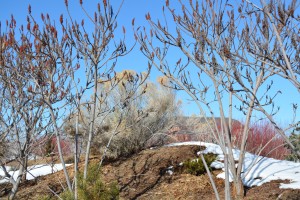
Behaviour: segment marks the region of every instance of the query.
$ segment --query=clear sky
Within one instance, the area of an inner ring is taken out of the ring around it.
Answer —
[[[18,0],[0,0],[0,20],[3,26],[5,23],[6,19],[10,19],[11,14],[13,14],[18,26],[22,24],[26,24],[26,18],[28,11],[28,4],[31,4],[32,10],[32,14],[39,19],[41,13],[49,13],[49,14],[53,20],[58,21],[61,13],[67,16],[64,0]],[[119,16],[118,21],[119,28],[115,34],[121,33],[121,28],[122,26],[126,27],[128,45],[134,44],[131,22],[134,17],[136,26],[148,26],[144,15],[150,11],[152,19],[162,18],[162,7],[166,1],[162,0],[125,0],[125,1]],[[286,81],[279,78],[274,78],[275,85],[276,89],[282,90],[282,94],[277,97],[277,105],[281,107],[279,114],[276,118],[284,124],[287,124],[292,118],[292,103],[299,102],[299,93]],[[133,69],[139,72],[145,71],[147,64],[147,59],[140,53],[138,44],[135,49],[127,56],[119,60],[117,70],[120,71],[123,69]],[[187,102],[188,96],[183,93],[179,93],[178,97],[184,101],[183,108],[186,115],[199,114],[197,107],[192,102],[188,101]],[[74,18],[79,19],[83,18],[84,14],[79,5],[79,0],[69,0],[69,6],[71,14]],[[87,0],[83,0],[83,3],[87,10],[92,13],[97,7],[97,1]],[[154,82],[159,75],[162,75],[155,70],[151,73],[151,78]],[[172,55],[173,61],[177,61],[182,55],[176,53]],[[115,8],[121,1],[117,0],[113,0],[112,3]],[[234,118],[243,119],[243,115],[237,114]],[[171,4],[176,1],[170,1]],[[297,119],[300,119],[298,115]]]

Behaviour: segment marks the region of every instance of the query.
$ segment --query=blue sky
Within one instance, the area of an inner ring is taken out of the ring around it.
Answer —
[[[5,24],[6,19],[10,19],[11,14],[13,14],[18,26],[22,24],[26,24],[26,19],[28,4],[31,4],[33,16],[40,18],[40,13],[49,13],[49,14],[53,20],[58,21],[61,13],[67,16],[64,0],[53,0],[49,1],[35,0],[0,0],[1,4],[0,11],[0,20],[2,24]],[[136,26],[148,26],[144,15],[150,11],[152,19],[162,18],[162,7],[165,1],[163,0],[125,0],[124,4],[120,13],[118,20],[118,29],[115,35],[122,32],[121,31],[122,26],[126,27],[127,32],[126,39],[129,46],[134,44],[134,40],[131,23],[131,22],[134,17]],[[281,107],[279,114],[275,118],[283,124],[287,124],[292,118],[292,103],[298,102],[299,94],[287,81],[276,77],[272,79],[275,83],[275,89],[281,90],[282,94],[277,97],[277,105]],[[125,69],[133,69],[139,72],[145,71],[147,64],[147,59],[140,53],[138,44],[135,49],[127,56],[120,59],[118,63],[117,70],[118,71]],[[199,114],[197,107],[192,102],[188,101],[187,102],[188,96],[183,93],[178,93],[179,98],[183,101],[183,110],[186,115]],[[69,6],[71,14],[74,18],[79,19],[83,18],[84,14],[79,5],[79,0],[69,0]],[[83,0],[83,4],[87,10],[92,13],[96,9],[97,1]],[[153,70],[151,76],[151,80],[155,81],[157,77],[162,75],[155,70]],[[176,62],[182,55],[176,52],[175,55],[171,55],[169,59],[175,59],[171,62]],[[118,0],[113,0],[112,3],[115,7],[121,2]],[[244,117],[240,114],[236,114],[235,118],[240,119]],[[299,115],[296,119],[300,120]],[[176,1],[170,1],[171,4]]]

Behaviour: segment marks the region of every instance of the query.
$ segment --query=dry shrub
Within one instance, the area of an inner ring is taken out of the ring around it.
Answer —
[[[149,144],[149,140],[154,135],[165,132],[171,121],[174,121],[180,110],[180,101],[177,101],[174,90],[146,80],[146,76],[142,74],[140,75],[133,71],[125,70],[123,72],[117,73],[111,81],[103,81],[100,83],[98,101],[96,108],[96,117],[94,127],[94,137],[92,142],[91,151],[92,154],[102,154],[110,140],[113,137],[109,146],[106,156],[113,158],[121,156],[128,156],[141,150]],[[86,143],[90,127],[91,111],[92,105],[82,104],[79,120],[79,146],[85,148]],[[75,131],[75,113],[69,116],[63,129],[68,136],[73,139]],[[152,145],[164,144],[166,137],[158,137],[151,141]],[[157,143],[153,144],[153,140]]]
[[[179,112],[179,105],[176,99],[175,94],[172,90],[152,83],[148,83],[146,92],[138,98],[132,101],[130,101],[126,108],[122,110],[117,110],[109,116],[106,126],[111,127],[104,130],[102,129],[96,136],[94,146],[101,148],[100,151],[105,147],[115,130],[114,127],[116,127],[121,115],[123,116],[122,121],[117,130],[117,133],[114,137],[109,147],[108,156],[112,157],[127,156],[131,155],[143,149],[149,144],[148,142],[156,133],[165,131],[165,130],[173,120],[174,121]],[[164,137],[158,137],[162,140],[157,141],[156,145],[163,144]]]

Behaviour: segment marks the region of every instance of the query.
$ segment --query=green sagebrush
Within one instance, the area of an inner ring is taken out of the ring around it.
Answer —
[[[83,178],[83,173],[78,174],[78,199],[83,200],[115,200],[119,199],[119,189],[117,184],[115,183],[106,184],[102,182],[100,172],[97,165],[91,165],[88,170],[88,175],[85,181]],[[59,196],[64,200],[73,200],[74,198],[71,192],[67,191],[65,191]]]
[[[290,142],[294,145],[295,149],[293,151],[290,147],[290,146],[287,145],[285,146],[291,150],[290,156],[289,154],[286,158],[286,160],[287,160],[295,162],[300,162],[300,157],[297,152],[299,152],[300,150],[300,138],[299,129],[297,129],[297,133],[293,132],[289,137]]]
[[[188,160],[183,163],[183,167],[184,171],[190,174],[198,176],[206,173],[206,170],[201,158],[196,158],[198,159]],[[204,158],[206,162],[209,167],[209,169],[211,169],[210,166],[213,161],[215,161],[217,156],[213,154],[206,154],[205,153]]]

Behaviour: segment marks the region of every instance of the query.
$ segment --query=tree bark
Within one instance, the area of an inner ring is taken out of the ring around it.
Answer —
[[[98,82],[98,71],[97,66],[95,66],[94,83],[95,84],[94,87],[93,105],[92,116],[92,120],[91,118],[89,133],[87,145],[85,158],[84,175],[84,179],[88,178],[87,177],[88,170],[89,158],[91,146],[92,141],[94,132],[95,117],[96,111],[97,100]]]
[[[10,192],[9,197],[8,199],[10,200],[14,199],[18,190],[19,186],[20,183],[24,172],[24,165],[21,164],[19,169],[19,173],[17,179],[15,180],[14,181],[12,175],[10,178],[10,182],[11,182],[13,186],[11,190],[11,194]]]
[[[49,107],[51,117],[54,125],[54,129],[56,136],[58,151],[60,159],[63,169],[66,180],[68,186],[68,190],[69,189],[71,193],[72,191],[72,185],[70,179],[70,177],[66,168],[65,162],[63,157],[63,153],[61,147],[61,142],[60,133],[57,126],[56,121],[56,119],[54,113],[52,109],[49,105],[50,105],[48,101],[47,103]]]

